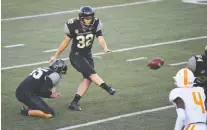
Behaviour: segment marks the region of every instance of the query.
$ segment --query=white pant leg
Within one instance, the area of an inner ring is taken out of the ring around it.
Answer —
[[[203,123],[204,124],[200,123],[196,123],[198,124],[191,124],[186,126],[183,130],[207,130],[207,125]]]

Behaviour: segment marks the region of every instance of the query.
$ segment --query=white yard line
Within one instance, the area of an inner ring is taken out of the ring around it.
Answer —
[[[59,49],[53,49],[49,50],[42,51],[46,53],[51,52],[55,52]]]
[[[112,51],[114,52],[119,52],[131,50],[143,48],[151,47],[165,45],[177,43],[182,43],[183,42],[196,40],[201,39],[206,39],[207,37],[207,36],[200,36],[202,37],[197,37],[184,39],[172,41],[165,42],[159,43],[151,44],[140,46],[139,46],[128,48],[120,49]]]
[[[207,5],[207,0],[182,0],[183,2],[188,3],[194,4]]]
[[[140,60],[147,59],[147,57],[138,57],[140,58],[127,59],[126,61],[130,62]]]
[[[42,61],[44,62],[39,62],[28,64],[19,65],[8,67],[1,68],[1,70],[6,70],[16,68],[18,68],[30,66],[39,65],[49,63],[49,61]]]
[[[177,63],[169,64],[171,66],[176,66],[180,65],[187,64],[187,62],[181,62]]]
[[[155,112],[168,109],[173,107],[173,105],[169,106],[166,106],[152,109],[144,110],[145,111],[140,111],[132,113],[121,115],[108,118],[94,121],[89,122],[76,125],[65,127],[57,129],[55,130],[68,130],[78,128],[92,125],[101,123],[105,122],[119,119],[132,116],[144,114],[149,113]]]
[[[184,39],[171,41],[158,43],[145,45],[141,46],[137,46],[129,48],[125,48],[121,49],[113,50],[112,53],[115,52],[121,52],[131,50],[143,48],[145,48],[159,46],[163,45],[176,44],[188,41],[191,41],[201,39],[206,39],[207,37],[207,36],[200,36],[202,37],[197,37]],[[10,69],[19,68],[27,66],[32,66],[42,64],[48,63],[48,61],[44,61],[42,62],[32,63],[28,64],[18,65],[8,67],[4,67],[0,69],[2,70],[6,70]],[[101,52],[93,54],[95,56],[102,55],[106,54],[104,52]],[[68,60],[68,58],[65,58],[63,59]]]
[[[140,46],[133,47],[129,48],[125,48],[111,51],[114,52],[119,52],[131,50],[135,49],[144,48],[157,46],[162,45],[171,44],[175,43],[179,43],[187,41],[191,41],[200,39],[204,39],[207,38],[207,36],[200,36],[202,37],[198,37],[183,39],[179,40],[171,41],[160,43],[153,44]],[[50,52],[57,51],[57,49],[53,49],[44,51],[42,52]],[[98,53],[93,54],[95,55],[103,55],[104,53],[105,52],[102,52]]]
[[[103,57],[94,55],[92,56],[95,58],[101,59]]]
[[[15,20],[26,19],[38,17],[49,16],[54,15],[65,14],[70,13],[77,12],[80,10],[78,9],[74,10],[64,11],[49,13],[48,13],[36,15],[32,15],[17,17],[2,19],[0,20],[3,21],[8,21]],[[115,5],[105,6],[98,7],[94,7],[94,9],[106,9],[110,8],[121,7],[135,5],[148,3],[162,1],[160,0],[148,0],[146,1],[129,3]]]
[[[11,48],[16,47],[25,46],[25,44],[14,44],[16,45],[12,45],[2,46],[5,48]]]

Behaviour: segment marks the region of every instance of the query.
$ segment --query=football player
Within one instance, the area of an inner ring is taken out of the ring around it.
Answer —
[[[179,70],[174,78],[175,80],[176,88],[175,88],[170,92],[169,97],[170,102],[172,102],[176,107],[177,115],[177,119],[176,121],[174,130],[207,130],[206,121],[207,117],[206,116],[206,111],[204,103],[206,97],[204,93],[204,89],[201,87],[193,87],[195,78],[193,73],[188,68],[184,68],[184,69]]]
[[[194,73],[195,77],[197,77],[195,81],[195,85],[193,86],[200,86],[204,88],[206,96],[207,94],[207,45],[205,48],[205,53],[202,55],[196,55],[191,57],[188,62],[187,67]]]
[[[94,69],[94,62],[92,56],[91,50],[94,40],[95,37],[97,37],[98,41],[104,50],[105,54],[111,52],[111,50],[109,50],[102,34],[102,24],[100,20],[101,19],[96,18],[95,15],[93,8],[89,6],[83,6],[85,7],[81,7],[79,13],[79,17],[75,18],[69,19],[67,23],[65,23],[64,31],[66,35],[65,38],[60,45],[55,55],[50,58],[50,62],[57,58],[58,54],[59,56],[63,50],[67,47],[72,39],[72,43],[70,55],[69,54],[70,61],[72,65],[78,72],[82,73],[83,77],[83,81],[81,83],[73,100],[69,105],[69,109],[75,110],[76,111],[80,111],[81,109],[79,105],[78,106],[78,102],[81,98],[87,91],[91,83],[92,82],[99,86],[105,90],[111,95],[113,95],[117,91],[111,87],[106,84],[103,80],[96,72]]]
[[[21,102],[27,106],[28,107],[23,106],[20,110],[21,110],[21,114],[27,116],[33,116],[45,118],[50,118],[54,116],[54,110],[46,104],[42,98],[59,98],[61,93],[57,93],[55,87],[61,80],[61,74],[66,74],[67,68],[66,63],[62,60],[54,60],[50,65],[49,67],[45,68],[38,68],[32,71],[29,76],[24,79],[21,83],[16,90],[16,98]]]

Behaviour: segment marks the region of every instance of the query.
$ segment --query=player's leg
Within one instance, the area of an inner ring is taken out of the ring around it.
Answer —
[[[190,124],[186,126],[185,127],[183,130],[206,130],[207,128],[206,124],[204,123],[196,123],[194,124]]]
[[[77,94],[81,96],[82,97],[87,91],[91,83],[91,81],[85,78],[84,78],[82,82],[79,86],[77,90]]]
[[[114,95],[116,91],[115,90],[115,89],[109,86],[103,81],[101,77],[100,77],[96,74],[92,74],[89,76],[90,78],[93,82],[94,83],[102,88],[107,91],[110,95]]]
[[[81,72],[85,79],[86,78],[90,80],[94,83],[99,86],[105,90],[111,95],[112,95],[116,92],[115,89],[112,88],[106,84],[100,76],[95,72],[94,67],[94,63],[92,57],[92,55],[91,54],[87,54],[89,55],[82,57],[84,56],[78,55],[70,55],[70,61],[72,65],[77,71]]]
[[[96,73],[92,73],[94,72],[91,70],[91,74],[90,71],[89,71],[88,75],[87,73],[83,75],[85,76],[83,77],[86,77],[94,83],[102,88],[107,91],[110,95],[114,95],[115,91],[116,93],[115,89],[114,89],[106,84],[102,78]],[[88,55],[86,58],[89,64],[90,64],[92,68],[93,70],[94,68],[94,62],[92,56],[93,55]],[[91,69],[89,68],[85,69],[88,70],[89,70]]]
[[[206,124],[204,123],[197,123],[193,124],[190,124],[185,126],[183,130],[206,130],[207,128]]]
[[[31,106],[33,107],[29,107],[32,109],[28,111],[30,112],[28,112],[30,116],[36,116],[46,118],[50,118],[54,116],[55,114],[54,110],[46,103],[45,102],[42,98],[38,97],[37,96],[32,94],[30,99],[31,101]]]
[[[79,105],[78,104],[78,103],[81,98],[87,91],[91,83],[91,81],[85,78],[84,78],[82,82],[79,86],[77,90],[77,92],[72,102],[70,103],[69,108],[73,110],[80,111],[81,109]]]
[[[90,80],[86,78],[85,77],[79,86],[72,102],[69,104],[69,108],[73,110],[80,111],[81,109],[78,104],[78,103],[81,98],[87,91],[91,83],[91,80]],[[72,66],[78,71],[82,73],[83,69],[83,65],[81,64],[84,64],[85,60],[83,56],[78,55],[70,54],[70,61]]]
[[[15,93],[17,100],[24,104],[28,107],[27,104],[29,103],[27,103],[28,101],[27,97],[28,99],[27,95],[26,95],[24,90],[17,88],[16,92]],[[24,105],[20,110],[22,115],[28,116],[28,108],[27,109]]]
[[[78,55],[70,55],[70,61],[72,65],[77,71],[81,72],[84,78],[83,82],[81,83],[73,100],[69,106],[69,108],[75,110],[80,111],[81,109],[77,104],[80,99],[87,91],[89,86],[90,86],[91,82],[91,81],[100,86],[112,95],[116,92],[115,89],[114,89],[110,87],[105,83],[104,82],[96,73],[94,69],[94,63],[92,57],[92,55],[84,56],[85,57]]]
[[[50,118],[54,116],[55,115],[54,110],[45,103],[43,99],[35,95],[36,94],[26,92],[25,95],[25,99],[20,101],[25,104],[25,105],[29,107],[28,108],[24,107],[21,108],[21,113],[24,115],[33,116],[45,118]]]
[[[193,130],[207,130],[207,125],[204,123],[197,123],[195,129]]]

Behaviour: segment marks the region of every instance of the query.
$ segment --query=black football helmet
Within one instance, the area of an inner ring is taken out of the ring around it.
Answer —
[[[49,66],[50,69],[60,74],[66,74],[67,70],[67,66],[65,62],[66,61],[64,61],[60,59],[55,59],[57,60],[52,61],[50,65]]]
[[[94,19],[95,13],[93,8],[89,6],[83,6],[82,8],[81,6],[79,13],[79,17],[80,21],[84,24],[83,18],[84,19],[92,19],[91,24],[91,26],[94,22]]]

